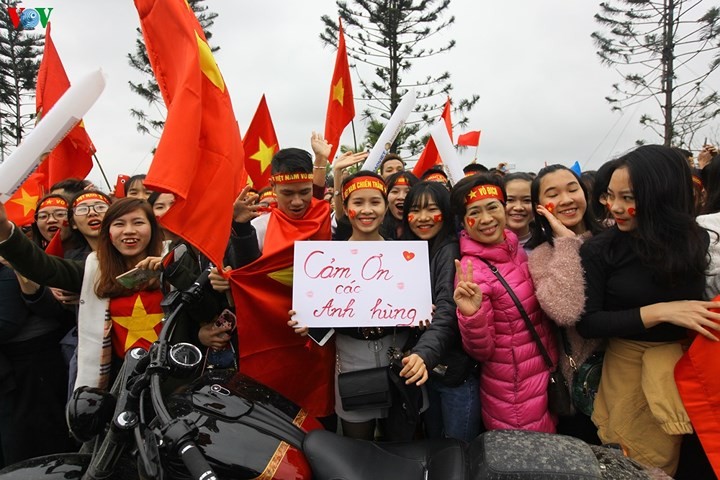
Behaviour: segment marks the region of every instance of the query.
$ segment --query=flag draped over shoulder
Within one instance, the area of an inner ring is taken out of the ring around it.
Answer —
[[[44,188],[48,191],[50,186],[60,181],[71,177],[75,178],[84,179],[92,168],[92,156],[95,150],[81,120],[52,151],[46,159],[38,167],[37,172],[42,173],[45,178]],[[51,37],[51,24],[48,23],[45,36],[45,43],[42,60],[39,67],[36,88],[36,112],[38,121],[42,121],[42,116],[49,111],[60,98],[70,88],[70,82]]]
[[[272,209],[269,218],[261,256],[252,263],[232,271],[230,275],[232,290],[238,318],[237,327],[239,342],[239,370],[272,388],[307,410],[310,415],[325,416],[332,413],[334,393],[333,386],[334,350],[331,345],[321,347],[304,337],[299,336],[287,325],[288,313],[292,305],[292,293],[294,242],[305,240],[329,240],[331,236],[329,204],[313,198],[310,208],[301,220],[289,219],[280,209]]]
[[[412,173],[419,178],[426,170],[437,164],[441,163],[441,159],[433,138],[431,137],[426,144],[425,148],[419,158],[413,169]],[[448,97],[441,116],[445,123],[451,140],[452,140],[452,126],[450,114],[451,114],[451,105],[450,100]]]
[[[480,139],[481,131],[472,131],[462,134],[458,137],[457,144],[459,146],[478,146]]]
[[[341,135],[346,126],[353,120],[355,113],[352,87],[347,53],[342,25],[340,21],[338,35],[338,46],[335,67],[332,79],[326,117],[325,132],[325,140],[332,145],[328,161],[332,162],[339,147]]]
[[[247,173],[252,180],[254,188],[261,189],[268,185],[271,171],[270,164],[273,156],[279,149],[279,145],[265,96],[263,95],[243,140],[243,147],[246,151],[245,166]]]
[[[34,217],[36,209],[37,203],[44,194],[44,186],[46,182],[44,173],[34,172],[5,204],[5,208],[9,219],[15,224],[19,226],[24,226],[32,224],[35,220]]]
[[[164,226],[200,249],[213,263],[220,265],[230,233],[233,202],[246,183],[242,143],[227,88],[201,27],[187,2],[183,0],[135,0],[149,59],[168,111],[164,129],[145,182],[150,189],[175,194],[175,203],[160,221]]]

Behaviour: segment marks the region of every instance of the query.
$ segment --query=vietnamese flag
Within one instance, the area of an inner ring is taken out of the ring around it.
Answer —
[[[62,180],[69,178],[84,179],[92,168],[92,156],[95,150],[81,120],[52,151],[49,155],[40,165],[37,170],[45,175],[45,190],[49,190],[50,186]],[[51,37],[51,24],[47,23],[45,42],[42,60],[39,67],[36,89],[36,112],[38,121],[42,121],[42,116],[49,111],[70,86],[69,80]]]
[[[19,226],[24,226],[32,224],[35,220],[34,217],[38,201],[44,195],[45,175],[41,173],[35,172],[29,177],[5,204],[5,208],[10,221]]]
[[[441,163],[441,158],[433,139],[431,137],[426,144],[425,148],[420,156],[413,169],[412,173],[419,178],[420,178],[425,171],[437,164]],[[451,110],[451,106],[450,99],[448,98],[444,107],[441,117],[445,122],[451,141],[452,139],[452,125],[450,116]]]
[[[674,373],[677,387],[686,410],[711,465],[716,475],[720,477],[720,381],[720,362],[716,361],[720,353],[720,342],[714,342],[698,334],[694,339],[690,347],[676,364]],[[720,301],[719,295],[711,301]],[[719,313],[717,309],[711,309],[714,313]]]
[[[326,117],[325,131],[324,135],[327,142],[332,145],[328,161],[332,162],[339,147],[341,135],[346,126],[353,120],[355,114],[353,94],[346,46],[341,22],[339,19],[338,46],[335,67],[332,79]]]
[[[462,134],[458,137],[457,144],[459,146],[478,146],[480,139],[481,131],[472,131]]]
[[[238,317],[237,330],[239,341],[239,367],[240,371],[275,390],[307,410],[310,415],[321,417],[333,413],[334,398],[333,375],[335,364],[334,348],[330,344],[320,347],[312,341],[298,335],[287,326],[288,312],[292,306],[292,294],[294,242],[306,240],[329,240],[331,236],[331,220],[328,202],[313,198],[310,207],[302,219],[290,219],[279,209],[275,208],[270,211],[261,256],[249,264],[234,270],[230,273],[232,291]]]
[[[245,159],[245,168],[253,183],[253,187],[259,189],[263,188],[269,184],[269,179],[271,171],[270,164],[273,156],[279,149],[279,145],[266,100],[265,95],[263,95],[243,140],[243,146],[247,153]]]
[[[246,183],[243,149],[228,90],[202,29],[189,5],[183,0],[135,0],[149,59],[168,111],[165,126],[144,184],[150,189],[175,194],[175,204],[160,221],[167,229],[182,237],[202,251],[214,264],[221,265],[230,232],[234,200]]]

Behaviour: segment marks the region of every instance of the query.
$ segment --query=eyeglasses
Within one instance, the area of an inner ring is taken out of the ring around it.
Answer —
[[[73,212],[75,216],[84,216],[89,215],[91,209],[98,214],[102,214],[108,211],[109,205],[105,203],[96,203],[98,204],[86,205],[81,205],[73,208]]]
[[[67,219],[68,215],[67,210],[57,210],[50,212],[42,212],[38,213],[36,217],[37,221],[41,221],[43,222],[48,221],[51,216],[56,220],[61,221]]]

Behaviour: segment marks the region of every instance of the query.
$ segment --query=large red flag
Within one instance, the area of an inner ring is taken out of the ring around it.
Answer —
[[[340,144],[340,138],[345,127],[353,120],[355,113],[352,87],[347,53],[341,20],[339,22],[338,45],[335,68],[332,79],[325,124],[325,140],[332,145],[328,161],[332,162]]]
[[[462,134],[458,137],[457,144],[459,146],[478,146],[480,139],[481,131],[472,131]]]
[[[265,95],[263,95],[243,140],[244,149],[247,151],[245,159],[245,167],[248,174],[252,180],[254,188],[259,189],[263,188],[269,184],[269,179],[271,171],[270,164],[273,156],[279,149],[279,145],[266,100]]]
[[[44,186],[46,182],[44,174],[36,172],[29,177],[5,204],[8,217],[12,222],[19,226],[24,226],[32,224],[35,221],[34,216],[36,209],[37,203],[44,193]]]
[[[220,265],[230,233],[233,202],[248,180],[243,165],[244,157],[239,128],[235,119],[228,90],[201,27],[189,5],[183,0],[135,0],[149,59],[168,111],[165,126],[145,183],[151,189],[172,193],[176,196],[175,204],[160,221],[164,226],[196,246],[216,265]]]
[[[52,151],[49,156],[40,165],[37,170],[45,175],[44,189],[48,190],[50,186],[60,181],[71,177],[84,179],[92,168],[92,155],[95,150],[81,120]],[[51,24],[47,23],[43,56],[39,69],[36,88],[36,110],[38,121],[42,121],[42,116],[49,111],[71,85],[51,37]]]
[[[413,169],[413,174],[419,178],[426,170],[437,164],[441,163],[441,158],[433,139],[431,137],[426,144],[425,148],[419,158]],[[451,139],[452,141],[452,125],[450,116],[451,110],[451,106],[450,99],[448,98],[444,107],[441,117],[444,121]]]

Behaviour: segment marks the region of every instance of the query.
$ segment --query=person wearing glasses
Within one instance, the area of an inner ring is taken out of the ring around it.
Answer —
[[[96,251],[98,246],[98,242],[103,218],[110,206],[111,200],[107,195],[99,191],[93,190],[81,192],[75,195],[71,201],[68,211],[68,215],[69,223],[72,229],[80,233],[87,243],[91,251]]]
[[[44,249],[46,248],[56,234],[59,232],[61,242],[67,242],[72,235],[72,231],[69,227],[68,218],[68,209],[69,203],[65,196],[58,194],[48,194],[41,198],[36,207],[35,220],[33,227],[33,239],[37,245]]]

